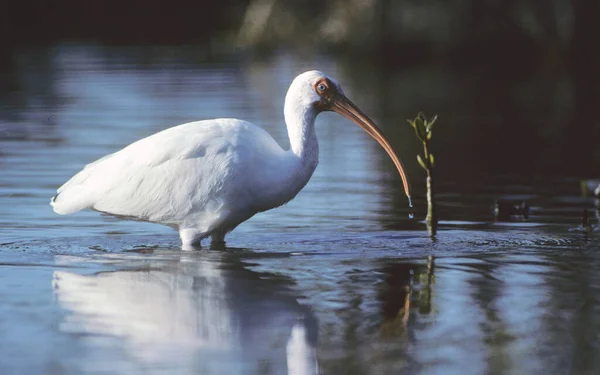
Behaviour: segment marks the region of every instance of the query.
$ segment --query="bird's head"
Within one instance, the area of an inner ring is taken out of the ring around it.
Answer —
[[[339,84],[333,79],[321,72],[312,70],[298,75],[291,84],[286,101],[286,106],[288,100],[295,102],[291,105],[312,109],[317,113],[325,111],[333,111],[345,117],[353,122],[363,129],[383,147],[394,163],[402,179],[406,195],[410,200],[410,187],[401,161],[397,154],[383,133],[368,116],[346,97]]]

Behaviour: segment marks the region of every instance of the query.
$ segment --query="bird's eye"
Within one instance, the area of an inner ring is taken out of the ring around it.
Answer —
[[[322,83],[320,83],[317,87],[317,88],[320,92],[324,92],[326,89],[326,85]]]

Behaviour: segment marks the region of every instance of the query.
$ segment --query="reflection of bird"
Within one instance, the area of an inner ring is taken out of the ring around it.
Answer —
[[[211,236],[213,241],[222,242],[227,233],[256,213],[280,206],[293,199],[309,180],[318,163],[318,144],[314,127],[315,118],[321,111],[335,111],[359,125],[381,145],[393,160],[402,178],[406,195],[410,198],[408,183],[400,160],[378,127],[347,98],[335,81],[318,71],[308,71],[295,78],[286,94],[284,112],[291,148],[287,151],[283,150],[269,134],[255,125],[236,119],[216,119],[185,124],[168,129],[138,141],[115,153],[106,156],[88,165],[60,188],[50,203],[58,214],[69,214],[88,208],[112,214],[166,224],[178,228],[184,246],[198,244],[201,239]]]
[[[286,282],[247,269],[237,256],[230,256],[225,252],[189,253],[171,258],[168,252],[160,252],[157,257],[144,257],[144,267],[129,267],[124,270],[85,275],[62,271],[55,271],[53,282],[58,302],[67,312],[60,326],[61,330],[75,334],[92,349],[83,351],[81,361],[90,372],[121,373],[164,373],[167,368],[178,374],[239,374],[254,373],[248,369],[267,367],[272,374],[315,375],[318,371],[315,345],[318,328],[315,319],[309,311],[298,303],[295,296],[287,287]]]

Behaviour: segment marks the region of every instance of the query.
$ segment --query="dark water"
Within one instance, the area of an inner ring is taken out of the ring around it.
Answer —
[[[549,83],[536,76],[512,84],[503,79],[481,83],[460,73],[432,67],[387,71],[357,62],[350,64],[323,56],[283,54],[260,59],[243,56],[207,56],[189,47],[110,48],[64,45],[16,51],[2,67],[0,122],[0,374],[315,374],[409,374],[511,374],[536,373],[593,374],[600,372],[600,278],[597,234],[579,226],[584,208],[594,215],[594,201],[582,198],[578,181],[556,151],[571,147],[561,122],[576,105],[560,98],[561,78]],[[226,249],[180,251],[178,235],[169,228],[85,212],[69,216],[55,216],[47,202],[56,188],[85,164],[166,127],[193,120],[216,117],[238,117],[263,125],[283,146],[288,146],[281,112],[287,85],[297,73],[316,67],[337,78],[348,95],[384,128],[404,159],[416,193],[417,220],[411,221],[399,178],[384,152],[358,128],[335,114],[321,114],[317,123],[322,160],[310,183],[295,200],[284,207],[256,216],[229,235]],[[422,174],[414,160],[419,146],[404,119],[428,108],[440,115],[433,141],[438,163],[441,227],[437,242],[428,239],[422,223],[424,208]],[[495,221],[492,208],[497,199],[529,202],[529,218],[517,216]],[[472,92],[487,85],[495,88],[487,98]],[[541,117],[534,111],[541,107],[548,109]]]

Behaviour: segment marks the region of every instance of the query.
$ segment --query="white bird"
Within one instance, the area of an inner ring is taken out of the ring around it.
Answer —
[[[224,118],[187,123],[167,129],[133,143],[88,165],[58,189],[51,201],[54,211],[59,214],[69,214],[88,208],[114,215],[164,224],[178,229],[184,247],[200,245],[201,240],[210,236],[213,242],[223,242],[226,234],[257,213],[283,205],[293,199],[309,180],[318,164],[318,143],[314,125],[317,114],[324,111],[334,111],[355,122],[379,143],[391,157],[401,176],[406,194],[410,201],[409,185],[400,159],[379,128],[345,96],[338,83],[319,71],[308,71],[297,76],[292,82],[285,98],[284,112],[291,148],[286,151],[263,129],[246,121]]]

